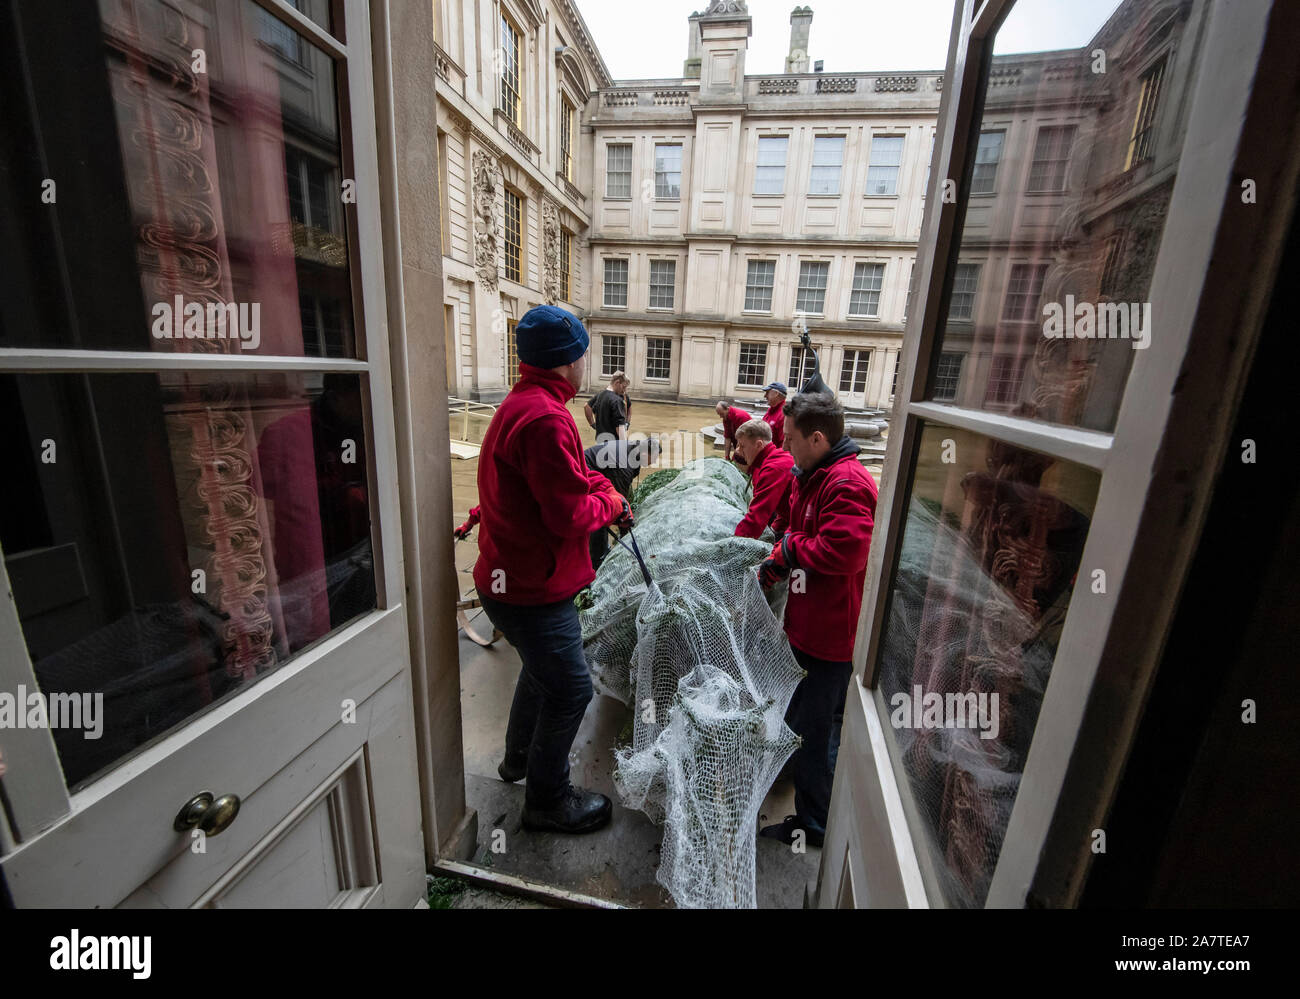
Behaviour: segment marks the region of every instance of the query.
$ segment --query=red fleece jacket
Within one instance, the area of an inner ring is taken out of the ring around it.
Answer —
[[[505,603],[536,606],[570,598],[594,580],[588,548],[589,533],[610,524],[622,511],[623,500],[604,476],[587,468],[579,431],[566,405],[576,392],[562,377],[550,371],[520,363],[520,377],[493,417],[482,444],[478,472],[480,507],[479,557],[472,573],[479,592]]]
[[[734,533],[738,537],[758,538],[778,514],[788,510],[791,490],[794,480],[792,472],[794,460],[791,454],[770,443],[755,457],[751,471],[753,494],[747,513],[737,526]]]
[[[775,406],[768,409],[761,419],[772,427],[772,443],[779,449],[783,448],[784,440],[784,429],[785,415],[783,409],[786,401],[783,400]]]
[[[734,444],[736,430],[744,423],[752,419],[751,415],[745,410],[735,407],[729,407],[727,414],[723,419],[724,440]]]
[[[823,465],[795,477],[787,515],[779,515],[773,525],[779,539],[786,534],[792,570],[783,626],[792,646],[814,657],[840,663],[852,659],[878,493],[877,484],[856,458],[858,448],[845,436]],[[803,569],[802,584],[796,584],[795,569]]]

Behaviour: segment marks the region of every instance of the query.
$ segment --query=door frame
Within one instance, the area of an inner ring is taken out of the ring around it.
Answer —
[[[328,635],[267,676],[239,690],[169,734],[118,761],[85,788],[68,794],[50,729],[20,730],[6,734],[8,772],[5,784],[16,830],[0,820],[4,866],[16,901],[22,904],[26,884],[39,905],[110,907],[140,885],[140,871],[158,869],[189,847],[189,839],[170,830],[171,815],[140,818],[156,784],[169,785],[168,774],[182,770],[195,753],[212,762],[212,790],[219,794],[236,787],[257,788],[303,750],[281,746],[289,756],[235,746],[221,732],[222,725],[256,703],[278,717],[294,717],[310,730],[308,746],[339,722],[338,698],[309,719],[297,719],[292,708],[319,688],[336,690],[357,703],[360,720],[364,700],[397,680],[406,690],[398,726],[411,729],[411,660],[407,635],[403,545],[386,294],[385,245],[378,197],[363,196],[380,190],[369,10],[366,0],[330,0],[338,35],[332,35],[283,0],[253,1],[290,25],[332,58],[336,77],[341,175],[355,180],[359,193],[347,228],[357,359],[12,348],[0,348],[0,370],[11,372],[156,372],[186,370],[207,373],[335,372],[362,375],[377,608]],[[11,596],[0,604],[0,689],[38,688]],[[79,844],[102,843],[105,830],[130,831],[114,841],[118,860],[89,879],[67,862]],[[378,838],[384,883],[411,874],[406,846],[389,856]],[[413,884],[373,894],[373,905],[415,900],[423,887]],[[371,667],[356,671],[349,648]],[[356,738],[365,741],[365,725],[356,724]],[[0,562],[0,583],[9,588]]]
[[[835,906],[845,882],[868,904],[919,906],[943,904],[925,888],[936,881],[911,836],[920,821],[899,759],[880,755],[881,722],[890,713],[875,680],[890,583],[900,550],[921,423],[944,423],[1081,464],[1104,474],[1058,651],[986,904],[991,907],[1072,905],[1078,899],[1092,856],[1091,835],[1104,821],[1152,680],[1208,504],[1216,471],[1229,454],[1229,435],[1270,297],[1295,201],[1300,130],[1297,126],[1297,70],[1284,40],[1296,34],[1297,13],[1265,0],[1236,4],[1230,14],[1216,4],[1209,12],[1186,131],[1150,290],[1159,333],[1133,361],[1113,434],[1055,426],[924,400],[939,344],[958,236],[959,203],[942,203],[939,185],[967,161],[977,135],[993,33],[1015,0],[956,0],[939,127],[939,162],[932,171],[921,245],[935,248],[921,262],[914,315],[904,338],[900,378],[878,512],[855,648],[853,692],[846,709],[841,752],[819,882],[818,905]],[[1255,178],[1266,209],[1240,202],[1240,179]],[[1106,568],[1109,597],[1091,594],[1088,568]],[[858,746],[871,749],[866,760],[851,755]],[[1222,129],[1223,122],[1241,122],[1240,132]],[[1224,287],[1241,290],[1240,296],[1216,295]]]

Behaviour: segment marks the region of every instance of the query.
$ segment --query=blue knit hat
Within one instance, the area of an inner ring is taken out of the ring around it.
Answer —
[[[580,320],[573,314],[559,307],[548,305],[539,305],[529,310],[517,324],[515,331],[517,353],[520,361],[536,367],[548,369],[572,363],[585,354],[590,342],[588,333]]]

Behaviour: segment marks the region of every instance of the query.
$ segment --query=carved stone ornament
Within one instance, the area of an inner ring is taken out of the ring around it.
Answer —
[[[554,304],[560,299],[560,228],[558,212],[555,203],[548,199],[543,199],[542,205],[543,267],[543,293],[546,304]]]
[[[705,16],[720,14],[749,14],[747,4],[742,0],[713,0],[704,12]]]
[[[501,170],[496,159],[483,150],[475,150],[472,158],[473,178],[474,226],[474,256],[476,271],[479,279],[488,291],[498,288],[498,263],[500,218],[497,202],[501,184]]]

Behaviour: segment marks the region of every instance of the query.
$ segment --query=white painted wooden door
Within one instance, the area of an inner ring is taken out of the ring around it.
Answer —
[[[367,5],[356,0],[208,4],[125,0],[79,7],[57,34],[85,58],[75,95],[36,67],[27,79],[30,112],[12,158],[33,177],[56,181],[57,201],[25,206],[15,233],[31,279],[31,314],[6,314],[0,374],[10,433],[6,504],[0,515],[5,600],[0,601],[0,695],[22,693],[23,716],[0,714],[0,745],[6,765],[0,862],[17,906],[410,907],[424,892],[424,876],[387,347]],[[28,10],[13,44],[50,46],[41,14]]]
[[[819,906],[965,907],[1071,905],[1079,895],[1204,515],[1215,462],[1226,453],[1233,399],[1243,380],[1289,211],[1286,202],[1248,217],[1240,212],[1242,178],[1283,170],[1285,150],[1271,152],[1250,93],[1269,28],[1270,2],[1132,0],[1062,5],[1053,0],[958,0],[955,15],[917,282],[903,356],[817,896]],[[1231,263],[1255,239],[1257,274]],[[1235,319],[1218,306],[1229,281]]]

